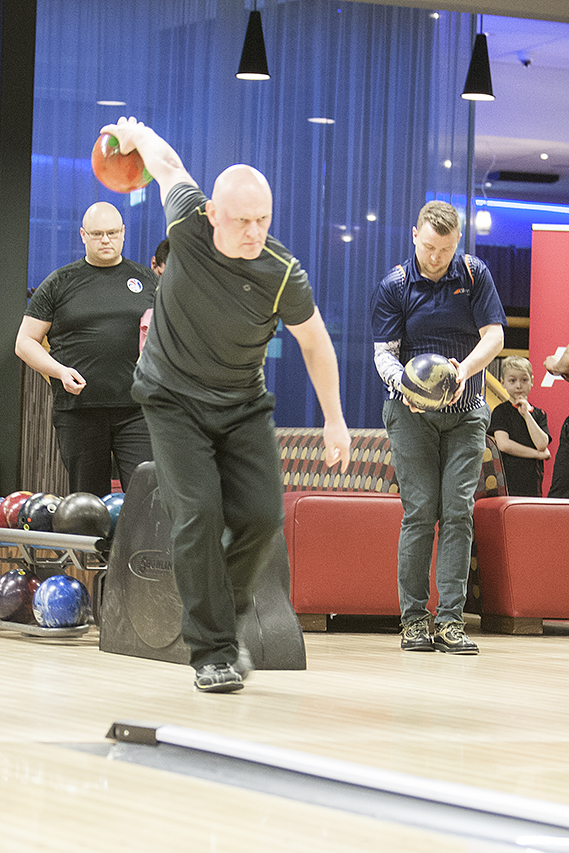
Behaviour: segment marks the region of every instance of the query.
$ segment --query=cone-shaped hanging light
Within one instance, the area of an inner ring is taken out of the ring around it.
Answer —
[[[251,80],[263,80],[270,79],[270,75],[268,69],[260,12],[255,10],[250,13],[239,69],[236,75],[237,78]]]
[[[470,100],[494,100],[490,66],[488,52],[486,34],[480,33],[476,37],[470,64],[462,96],[462,98]]]

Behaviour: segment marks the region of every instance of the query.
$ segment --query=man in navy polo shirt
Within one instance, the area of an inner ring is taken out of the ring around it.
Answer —
[[[478,654],[478,647],[464,632],[463,612],[470,563],[474,494],[479,478],[490,411],[482,395],[483,369],[501,352],[506,318],[489,270],[477,257],[455,255],[461,236],[461,222],[454,206],[435,200],[422,207],[412,236],[416,255],[390,271],[375,288],[371,302],[376,367],[390,394],[382,409],[404,509],[399,545],[398,581],[402,628],[401,648],[408,651],[438,651],[457,654]],[[404,365],[416,355],[429,352],[438,353],[450,359],[457,369],[459,387],[449,406],[435,412],[422,412],[407,401],[400,390]],[[432,638],[429,629],[431,615],[427,608],[430,591],[430,569],[436,522],[439,526],[436,577],[439,599]]]

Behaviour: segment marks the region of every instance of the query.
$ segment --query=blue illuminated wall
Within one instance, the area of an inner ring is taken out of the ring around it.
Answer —
[[[474,17],[463,14],[331,0],[265,0],[260,5],[271,80],[262,82],[235,79],[251,4],[242,0],[103,0],[38,0],[33,147],[29,287],[37,286],[50,271],[83,255],[79,229],[85,208],[101,198],[118,205],[126,225],[125,255],[147,265],[164,232],[164,219],[157,185],[150,184],[143,198],[117,195],[103,188],[90,173],[89,156],[101,125],[124,113],[142,119],[175,147],[195,180],[210,194],[216,174],[233,162],[248,162],[267,174],[275,199],[272,233],[288,246],[306,269],[338,356],[343,403],[349,427],[382,426],[383,387],[374,368],[368,299],[377,279],[412,252],[411,229],[428,192],[465,206],[469,171],[469,105],[459,96],[471,54]],[[266,361],[267,384],[277,395],[276,421],[283,426],[319,426],[322,418],[294,338],[281,328]],[[100,100],[121,100],[122,106],[102,105]],[[329,118],[329,124],[310,123],[313,117]]]
[[[490,211],[492,219],[492,226],[489,235],[476,235],[476,245],[513,246],[521,248],[531,248],[533,223],[569,225],[569,205],[549,204],[541,204],[530,202],[501,199],[488,199],[476,198],[476,209],[479,210],[485,207]]]

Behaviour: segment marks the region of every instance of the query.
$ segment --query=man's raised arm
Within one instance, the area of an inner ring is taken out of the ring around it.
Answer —
[[[196,183],[186,169],[177,153],[168,143],[152,130],[134,117],[120,117],[116,124],[108,124],[101,128],[101,133],[108,133],[118,138],[121,154],[127,154],[136,148],[143,159],[146,168],[160,186],[161,198],[163,204],[170,189],[178,183]]]

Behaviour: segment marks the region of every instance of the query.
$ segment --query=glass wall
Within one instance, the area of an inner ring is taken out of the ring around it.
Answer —
[[[421,205],[431,196],[449,200],[466,213],[468,177],[468,105],[460,96],[471,53],[471,15],[327,0],[266,0],[256,6],[261,11],[271,80],[260,83],[235,79],[251,4],[230,0],[107,0],[89,4],[73,0],[38,0],[29,287],[36,287],[50,271],[83,255],[79,229],[84,210],[96,200],[109,200],[121,210],[126,226],[125,255],[147,265],[165,230],[157,185],[124,197],[103,188],[91,174],[90,153],[101,126],[122,114],[138,116],[176,147],[192,176],[208,194],[218,173],[233,162],[249,162],[266,174],[274,190],[275,208],[271,232],[293,251],[307,270],[339,358],[344,406],[349,427],[381,427],[382,385],[375,372],[368,305],[374,282],[411,253],[411,228]],[[269,387],[277,394],[276,422],[283,426],[319,426],[322,419],[295,342],[284,329],[270,347],[266,370]]]

